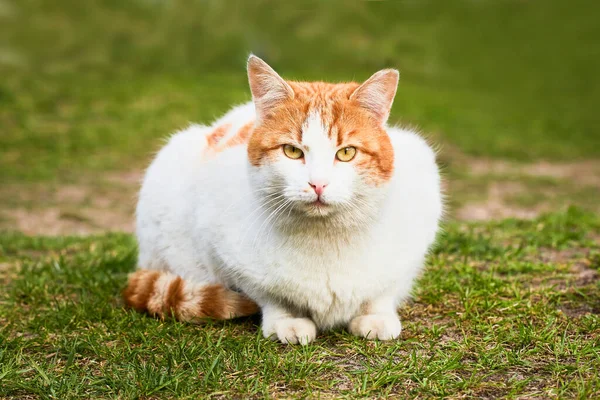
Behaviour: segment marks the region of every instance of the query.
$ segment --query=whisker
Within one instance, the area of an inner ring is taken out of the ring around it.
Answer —
[[[277,216],[272,222],[269,230],[267,233],[266,238],[266,242],[269,242],[270,239],[274,228],[281,219],[283,215],[287,209],[291,210],[293,206],[293,201],[290,200],[289,199],[283,208]]]
[[[235,204],[239,204],[239,201],[247,199],[253,195],[253,194],[257,194],[263,191],[265,191],[278,188],[286,188],[285,184],[278,187],[272,186],[270,186],[255,190],[249,192],[247,196],[246,196],[241,199],[238,197],[233,199],[231,202],[222,213],[224,216]],[[261,193],[261,195],[264,199],[268,199],[280,193],[276,192],[273,192],[275,193],[269,193],[263,196]]]
[[[269,206],[265,209],[257,216],[251,221],[248,227],[245,231],[242,238],[242,242],[244,242],[249,232],[252,227],[260,218],[264,214],[272,209],[277,207],[280,203],[278,201],[285,196],[281,195],[280,196],[270,200],[264,204],[261,205],[251,213],[248,217],[253,214],[260,209],[268,205]]]
[[[263,228],[268,221],[272,219],[273,216],[277,215],[277,212],[280,210],[290,202],[290,200],[286,200],[285,202],[280,205],[272,212],[269,215],[261,225],[258,230],[253,242],[253,248],[256,244],[256,241],[261,233]]]
[[[251,217],[254,213],[263,208],[273,203],[277,203],[277,201],[285,197],[283,194],[278,194],[278,195],[260,203],[252,212],[247,215],[247,217]],[[259,218],[261,214],[260,213]]]

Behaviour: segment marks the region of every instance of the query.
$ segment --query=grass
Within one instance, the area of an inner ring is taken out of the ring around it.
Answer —
[[[575,208],[563,213],[549,214],[532,221],[509,220],[482,224],[448,224],[415,291],[414,299],[399,310],[405,326],[401,340],[384,343],[358,339],[343,331],[320,334],[315,343],[305,348],[281,345],[262,338],[256,319],[209,323],[199,326],[159,320],[124,309],[119,298],[127,273],[135,267],[135,241],[128,235],[112,234],[90,237],[29,237],[16,233],[0,235],[3,292],[0,296],[0,396],[8,398],[198,398],[209,394],[214,397],[384,397],[391,394],[403,397],[533,397],[592,398],[600,395],[600,315],[600,281],[585,279],[600,269],[600,218]]]
[[[600,280],[600,153],[599,113],[600,3],[556,0],[323,2],[136,0],[18,0],[0,0],[0,288],[0,398],[124,398],[355,397],[589,398],[600,397]],[[209,122],[235,103],[250,100],[243,65],[250,51],[262,56],[287,78],[360,81],[384,66],[400,68],[401,82],[390,121],[417,126],[441,147],[441,156],[453,211],[491,202],[499,211],[551,211],[533,220],[504,219],[486,222],[448,222],[410,301],[399,310],[405,327],[401,340],[388,343],[363,341],[341,331],[323,334],[308,348],[286,347],[261,338],[257,318],[195,326],[153,319],[124,309],[119,296],[136,256],[134,239],[126,233],[104,233],[94,236],[30,236],[14,228],[47,233],[63,222],[68,232],[113,230],[128,226],[138,176],[166,134],[194,122]]]

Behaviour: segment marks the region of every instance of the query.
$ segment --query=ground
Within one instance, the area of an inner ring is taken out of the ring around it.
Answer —
[[[400,340],[388,342],[366,341],[341,331],[320,334],[312,345],[304,347],[282,345],[263,339],[255,319],[208,323],[199,326],[155,319],[122,308],[119,292],[135,260],[135,244],[130,235],[116,234],[86,237],[32,237],[19,234],[2,234],[0,281],[8,289],[0,294],[0,380],[0,395],[16,398],[190,398],[209,393],[215,398],[264,397],[389,397],[448,397],[591,398],[599,396],[600,300],[598,293],[600,218],[574,208],[529,221],[512,220],[472,224],[457,223],[446,226],[411,299],[399,310],[404,327]]]
[[[431,397],[600,398],[600,342],[600,143],[598,106],[600,99],[599,7],[583,0],[518,1],[324,2],[283,3],[150,1],[0,0],[0,286],[0,398],[102,398],[293,397]],[[124,309],[119,295],[136,260],[135,243],[131,235],[136,193],[145,167],[168,134],[193,122],[209,123],[234,104],[250,100],[243,63],[251,50],[271,63],[283,76],[296,79],[361,80],[382,67],[397,67],[402,75],[390,122],[418,128],[437,148],[449,205],[441,236],[411,299],[399,310],[405,326],[400,341],[385,343],[359,340],[342,331],[320,334],[315,343],[305,348],[287,347],[261,339],[257,318],[196,326],[149,318]]]

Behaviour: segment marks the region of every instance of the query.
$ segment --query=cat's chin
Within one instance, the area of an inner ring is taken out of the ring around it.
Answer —
[[[316,201],[303,203],[302,209],[307,216],[314,217],[326,217],[332,215],[333,212],[334,214],[335,208],[333,205],[322,202],[323,201]]]

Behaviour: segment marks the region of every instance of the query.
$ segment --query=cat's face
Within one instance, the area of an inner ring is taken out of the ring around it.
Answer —
[[[286,82],[261,60],[252,56],[249,61],[249,78],[258,117],[257,123],[248,145],[248,155],[252,168],[253,189],[263,198],[267,208],[275,212],[301,212],[310,217],[323,217],[339,213],[351,214],[364,212],[376,204],[393,173],[394,154],[390,140],[383,126],[387,118],[396,89],[398,74],[393,70],[383,70],[361,85],[355,83],[337,84]]]

